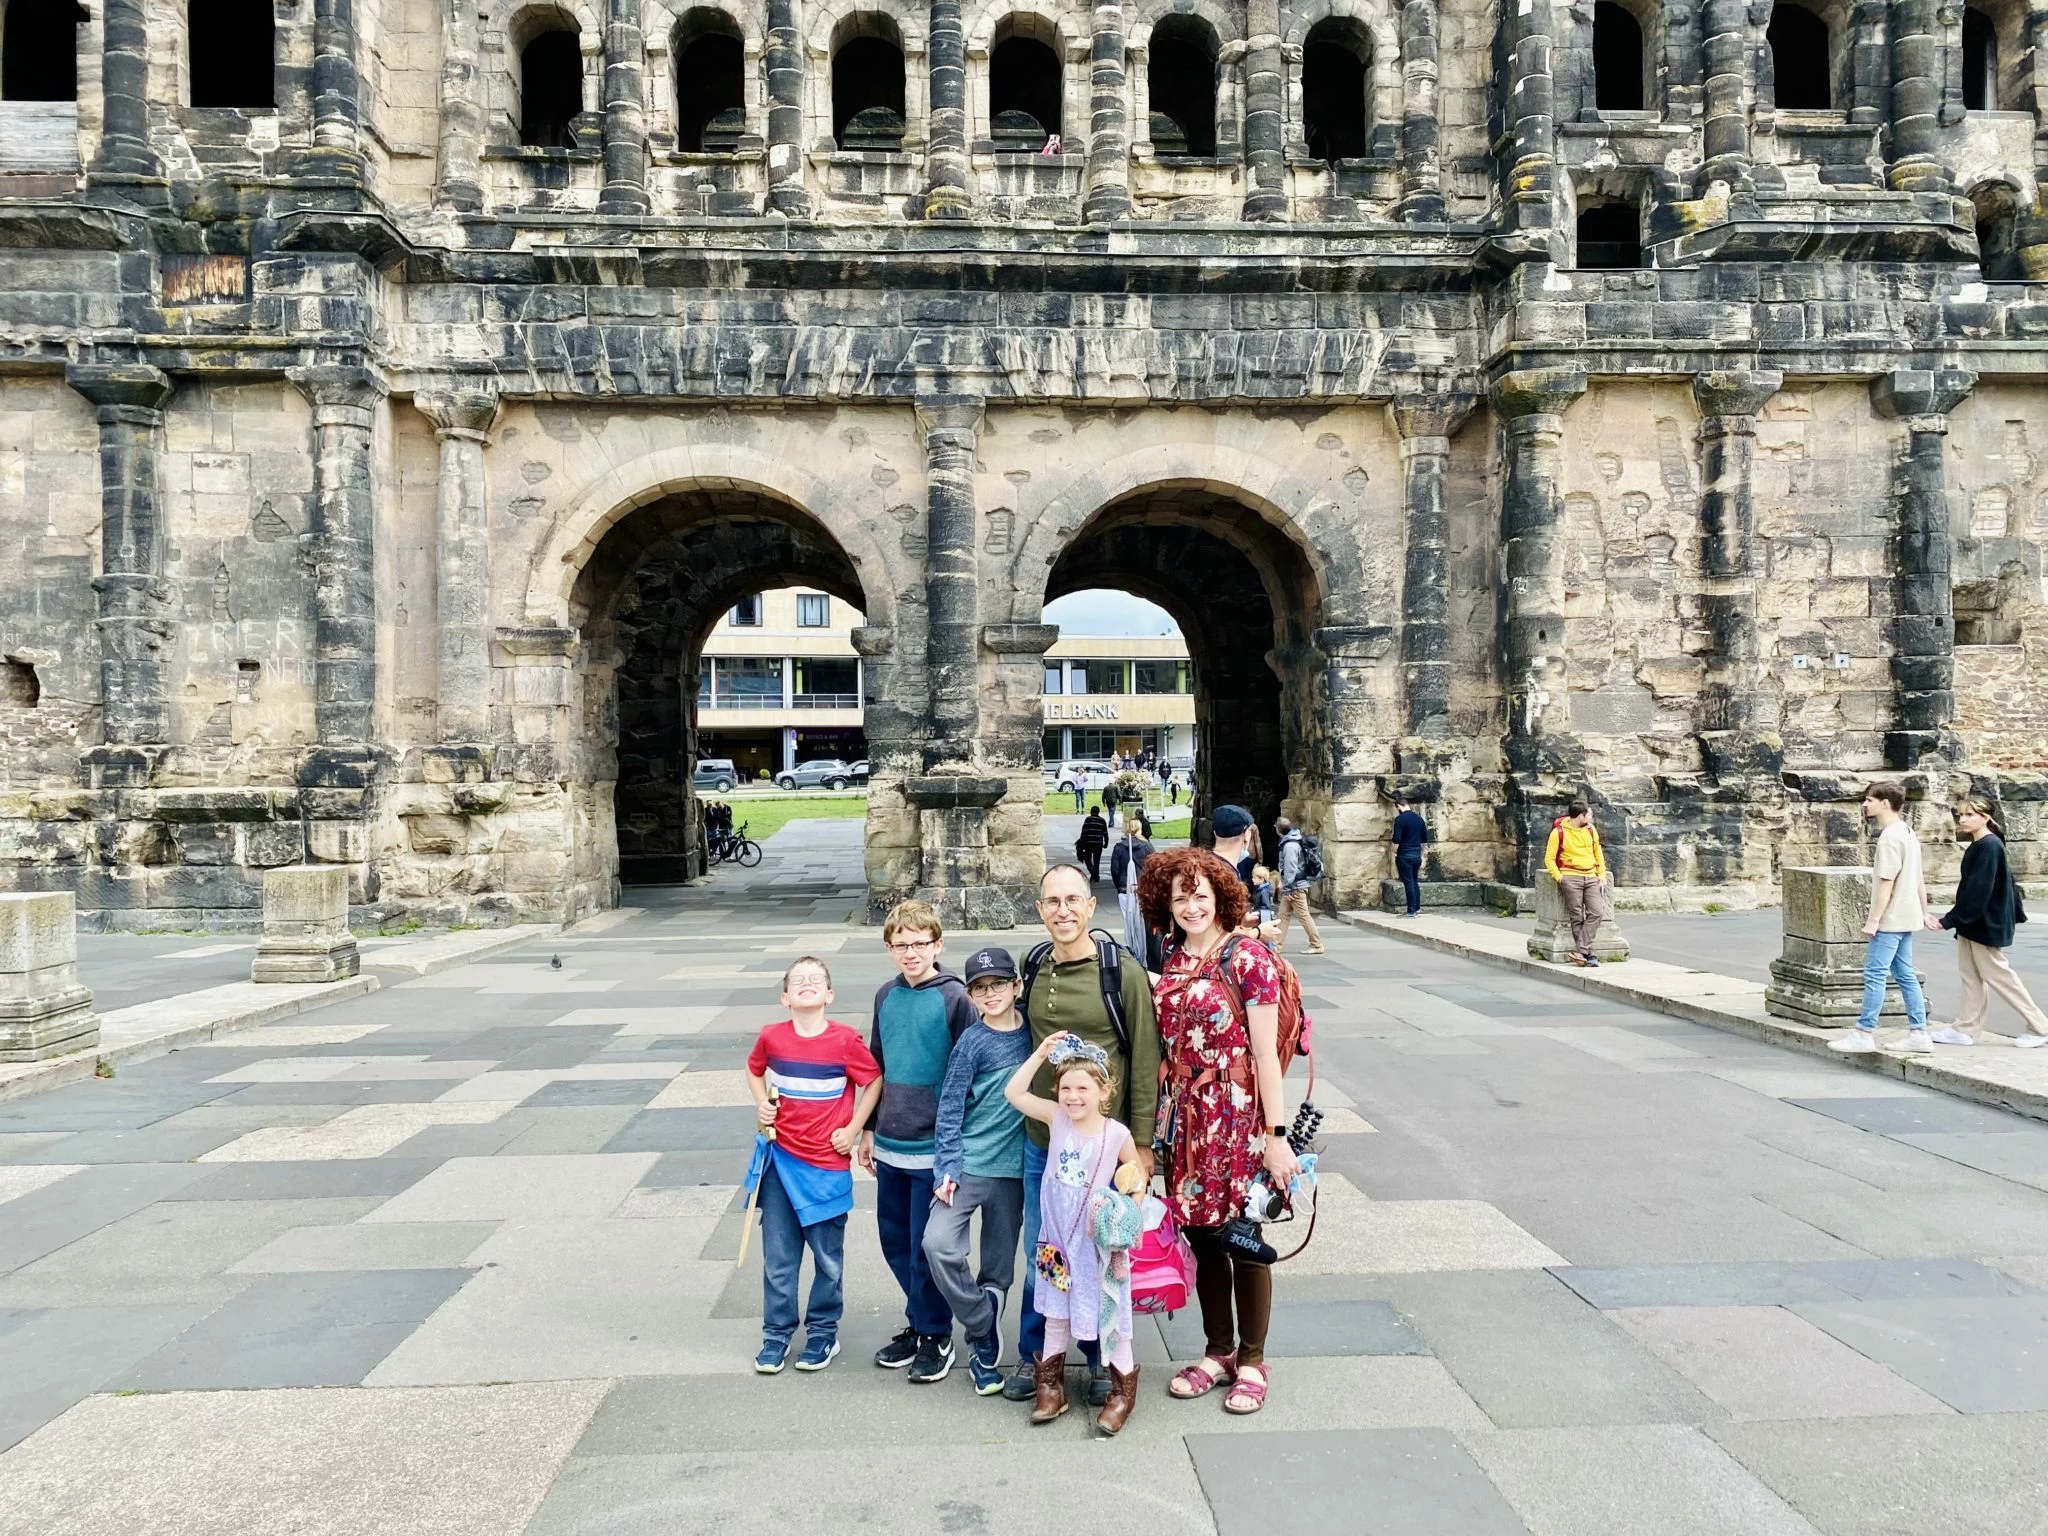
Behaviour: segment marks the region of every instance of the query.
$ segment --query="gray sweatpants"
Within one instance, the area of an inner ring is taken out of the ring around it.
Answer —
[[[1023,1213],[1023,1179],[963,1175],[950,1205],[934,1199],[925,1227],[924,1248],[933,1280],[970,1342],[984,1337],[997,1325],[997,1311],[981,1287],[989,1286],[1006,1295],[1013,1281]],[[978,1273],[970,1262],[970,1222],[977,1209],[982,1214]]]

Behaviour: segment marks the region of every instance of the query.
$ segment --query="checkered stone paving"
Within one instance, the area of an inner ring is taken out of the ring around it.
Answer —
[[[1083,1414],[1034,1430],[1019,1406],[972,1397],[963,1373],[924,1388],[866,1363],[901,1320],[863,1181],[849,1235],[845,1354],[822,1375],[758,1378],[759,1245],[741,1266],[737,1189],[752,1139],[741,1065],[791,958],[818,952],[834,967],[839,1017],[862,1026],[888,965],[876,932],[851,921],[860,901],[858,824],[796,823],[772,840],[762,867],[697,888],[645,889],[584,930],[0,1107],[0,1530],[16,1533],[780,1533],[817,1525],[907,1533],[1035,1531],[1086,1506],[1145,1530],[1247,1536],[1279,1527],[1428,1536],[1859,1536],[2038,1532],[2048,1489],[2048,1129],[1890,1082],[1841,1078],[1761,1044],[1573,995],[1329,924],[1327,956],[1298,956],[1316,1018],[1326,1177],[1315,1240],[1277,1276],[1271,1404],[1250,1420],[1165,1397],[1169,1368],[1201,1348],[1198,1316],[1140,1321],[1141,1405],[1116,1443],[1092,1445]]]

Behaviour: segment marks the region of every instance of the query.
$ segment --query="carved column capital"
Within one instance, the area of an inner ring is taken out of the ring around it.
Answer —
[[[964,438],[966,446],[972,448],[980,429],[986,402],[977,396],[926,396],[917,398],[914,405],[919,430],[926,442],[928,452],[935,446],[934,438],[942,445]]]
[[[1872,406],[1883,416],[1904,421],[1912,431],[1946,432],[1946,414],[1973,391],[1978,375],[1967,370],[1951,368],[1930,369],[1901,369],[1879,376],[1871,383]]]
[[[1553,425],[1539,419],[1560,417],[1570,403],[1587,389],[1588,381],[1585,373],[1559,368],[1516,370],[1502,375],[1489,384],[1489,397],[1494,410],[1511,424],[1532,421],[1532,429]]]
[[[494,390],[424,391],[414,396],[413,405],[433,423],[440,439],[459,438],[487,443],[499,417],[501,406],[500,398]]]
[[[305,395],[314,408],[316,426],[334,420],[351,425],[367,425],[367,414],[388,394],[388,387],[374,370],[355,364],[319,364],[285,370],[285,377]],[[359,415],[366,419],[360,421],[350,419]]]
[[[1388,404],[1389,415],[1401,439],[1404,455],[1412,443],[1440,440],[1444,443],[1462,427],[1477,404],[1476,392],[1466,389],[1444,389],[1396,395]],[[1442,447],[1420,451],[1446,451]]]
[[[1782,372],[1757,370],[1716,370],[1695,375],[1692,386],[1696,403],[1703,417],[1754,416],[1783,385]]]
[[[104,415],[109,410],[146,413],[147,419],[140,424],[157,424],[175,389],[165,372],[145,363],[97,364],[71,363],[65,369],[66,383],[100,409],[102,421],[125,418]]]

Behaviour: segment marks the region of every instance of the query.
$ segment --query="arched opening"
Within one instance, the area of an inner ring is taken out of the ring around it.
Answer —
[[[1645,102],[1645,54],[1642,27],[1632,12],[1613,0],[1598,0],[1594,8],[1593,39],[1596,107],[1603,111],[1641,111]]]
[[[1194,703],[1191,750],[1171,754],[1192,757],[1197,832],[1219,803],[1243,803],[1260,822],[1267,849],[1274,847],[1272,823],[1286,798],[1306,792],[1315,750],[1311,636],[1320,620],[1320,587],[1306,554],[1285,532],[1243,502],[1208,486],[1167,484],[1126,495],[1100,510],[1055,560],[1046,587],[1046,601],[1095,588],[1129,593],[1164,608],[1185,637]],[[1160,670],[1143,679],[1132,662],[1120,691],[1179,687],[1178,678]],[[1069,712],[1089,730],[1110,728],[1106,715],[1073,708],[1087,701],[1068,699]],[[1077,745],[1117,747],[1119,738],[1095,735]],[[1088,677],[1090,691],[1106,691],[1120,679]],[[1124,747],[1142,743],[1134,729]]]
[[[1963,66],[1962,92],[1965,109],[1974,111],[1993,110],[1999,106],[1997,41],[1995,27],[1990,17],[1980,10],[1973,7],[1965,9],[1962,22]]]
[[[756,490],[681,491],[633,511],[607,531],[576,581],[571,611],[581,614],[586,655],[615,658],[609,679],[594,670],[589,683],[599,699],[600,740],[594,742],[590,774],[601,800],[608,779],[621,883],[671,883],[701,871],[703,847],[696,775],[700,689],[706,640],[736,606],[768,590],[791,587],[839,598],[859,611],[866,604],[851,560],[820,523],[786,501]],[[780,731],[793,638],[762,632],[758,655],[721,656],[731,684],[713,702],[739,700],[764,729]]]
[[[1643,266],[1639,209],[1634,203],[1615,200],[1581,203],[1577,218],[1576,231],[1577,268],[1583,270],[1614,269],[1636,269]]]
[[[2021,280],[2026,275],[2019,260],[2017,247],[2018,199],[2013,187],[2001,182],[1980,184],[1970,192],[1982,276],[1988,280]]]
[[[1175,13],[1162,19],[1153,30],[1147,68],[1150,114],[1149,132],[1156,152],[1160,157],[1183,156],[1207,157],[1216,154],[1216,94],[1219,48],[1213,30],[1199,17]]]
[[[275,107],[275,25],[272,0],[190,0],[187,16],[189,103],[194,108],[269,109]]]
[[[1356,20],[1334,16],[1318,23],[1304,40],[1302,60],[1302,97],[1305,138],[1310,156],[1327,161],[1365,157],[1369,152],[1371,39]]]
[[[518,95],[520,144],[530,147],[560,149],[574,148],[573,123],[583,110],[583,64],[580,35],[568,18],[555,11],[530,18],[531,30],[518,51]]]
[[[15,101],[75,101],[77,94],[77,28],[86,15],[75,0],[8,0],[0,15],[0,99]]]
[[[844,22],[832,58],[833,133],[836,145],[842,151],[900,152],[907,128],[904,61],[899,34],[888,18],[867,13]]]
[[[1789,110],[1829,110],[1833,105],[1830,41],[1827,25],[1817,13],[1798,4],[1780,3],[1773,8],[1766,39],[1771,50],[1776,107]]]
[[[991,50],[989,65],[989,103],[991,136],[1000,151],[1038,152],[1049,136],[1062,134],[1062,86],[1060,58],[1054,47],[1036,36],[1012,35],[1002,37]]]
[[[672,48],[676,61],[676,138],[678,150],[691,153],[732,153],[744,131],[744,47],[735,27],[722,12],[698,8],[687,13],[677,27]]]

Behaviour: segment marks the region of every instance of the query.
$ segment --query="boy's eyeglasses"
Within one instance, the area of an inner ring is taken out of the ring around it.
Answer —
[[[891,952],[899,954],[909,954],[934,947],[938,941],[932,940],[891,942],[887,947]]]

